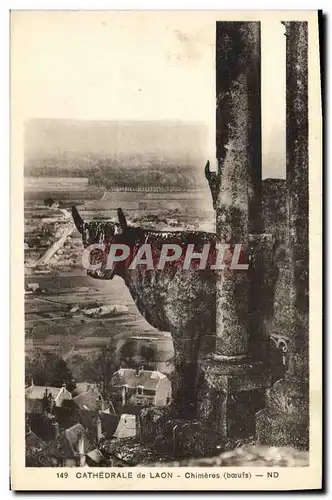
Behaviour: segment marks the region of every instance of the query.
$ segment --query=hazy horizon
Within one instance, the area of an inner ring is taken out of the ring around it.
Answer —
[[[124,156],[140,156],[155,157],[159,159],[175,158],[179,160],[188,161],[200,160],[205,157],[204,143],[207,132],[205,125],[168,120],[159,121],[127,120],[123,121],[79,120],[34,119],[27,123],[25,129],[25,160],[37,157],[44,157],[66,153],[75,154],[109,156],[114,158]]]
[[[198,123],[205,127],[204,137],[177,140],[177,132],[174,136],[176,154],[195,155],[196,149],[211,161],[211,168],[215,166],[215,35],[216,20],[223,17],[215,12],[162,12],[157,15],[151,12],[73,11],[35,12],[21,11],[12,16],[12,50],[17,64],[12,67],[13,93],[16,97],[15,109],[19,109],[23,121],[34,118],[61,120],[77,120],[92,123],[99,121],[138,121]],[[280,20],[258,13],[257,18],[261,17],[262,108],[262,153],[263,177],[285,177],[285,35]],[[168,139],[159,138],[155,131],[152,153],[169,152]],[[105,139],[97,138],[87,143],[93,150],[98,143],[101,151],[107,148],[108,134]],[[36,138],[36,144],[42,140],[46,149],[48,139],[45,133]],[[69,138],[64,134],[62,148],[71,147]],[[141,143],[141,154],[149,143],[144,139]],[[128,144],[118,145],[120,150],[128,148]]]
[[[178,120],[92,120],[34,118],[26,121],[25,126],[24,149],[25,161],[56,156],[60,157],[64,154],[71,156],[107,156],[116,159],[135,157],[148,160],[154,159],[158,161],[176,160],[178,164],[188,163],[196,166],[207,160],[213,165],[215,158],[208,155],[205,147],[208,131],[205,124],[192,122],[182,122]],[[263,178],[270,177],[283,177],[282,172],[285,160],[278,152],[270,151],[268,155],[263,156]]]

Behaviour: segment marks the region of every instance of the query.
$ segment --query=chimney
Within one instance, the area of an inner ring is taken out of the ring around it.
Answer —
[[[78,442],[78,446],[79,462],[79,466],[82,467],[85,465],[85,461],[84,442],[84,438],[83,434],[80,434]]]
[[[45,390],[41,403],[42,407],[42,412],[44,413],[48,411],[49,406],[48,391],[46,387]]]
[[[98,412],[98,417],[96,423],[96,429],[97,439],[97,443],[99,443],[102,437],[102,427],[100,415],[100,412]]]
[[[55,439],[58,438],[59,434],[59,424],[58,422],[54,422],[52,425],[52,432],[53,436]]]
[[[96,403],[96,407],[98,411],[99,412],[105,408],[103,408],[104,404],[103,406],[103,401],[101,395],[99,395],[97,400]]]
[[[50,413],[53,413],[54,408],[55,404],[55,400],[53,395],[51,391],[48,396],[48,409]]]
[[[25,431],[27,435],[30,431],[31,433],[31,429],[29,420],[26,416],[25,423]]]
[[[125,406],[126,404],[126,400],[127,386],[125,385],[123,386],[122,387],[122,406]]]

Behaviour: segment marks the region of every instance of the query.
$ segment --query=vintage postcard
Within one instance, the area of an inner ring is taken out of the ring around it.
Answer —
[[[318,11],[11,11],[11,486],[13,490],[290,490],[321,489],[322,483],[322,121]]]

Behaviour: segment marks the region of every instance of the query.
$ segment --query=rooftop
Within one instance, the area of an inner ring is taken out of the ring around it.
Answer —
[[[157,371],[143,370],[138,371],[134,369],[126,368],[122,368],[115,372],[112,377],[111,382],[114,387],[121,387],[125,385],[133,389],[141,386],[147,389],[155,390],[160,380],[167,379],[165,375]]]
[[[90,391],[85,392],[74,397],[73,400],[77,406],[81,409],[90,410],[90,411],[94,411],[101,408],[102,401],[99,398],[99,394],[93,391],[88,390]]]
[[[58,458],[73,458],[79,456],[79,443],[81,436],[84,441],[84,453],[88,453],[95,449],[95,447],[90,441],[87,436],[86,432],[84,428],[81,424],[75,424],[75,425],[67,429],[63,432],[57,438],[50,442],[47,446],[47,453]]]
[[[30,399],[43,399],[44,395],[45,395],[45,391],[47,391],[47,395],[52,394],[52,395],[56,400],[59,395],[62,389],[65,389],[66,393],[66,399],[71,399],[71,396],[69,392],[63,387],[58,388],[58,387],[43,386],[39,386],[33,385],[25,389],[25,396]]]
[[[72,394],[73,398],[79,395],[91,390],[94,391],[98,391],[96,384],[94,384],[87,382],[77,382],[76,385],[75,389],[72,392]]]

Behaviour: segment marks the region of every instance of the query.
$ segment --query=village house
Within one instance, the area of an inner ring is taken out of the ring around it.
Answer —
[[[111,385],[112,399],[117,407],[123,407],[131,405],[135,407],[150,406],[166,406],[170,404],[171,400],[171,382],[165,375],[157,371],[153,371],[141,369],[122,368],[113,374],[111,381]]]
[[[90,411],[103,410],[105,407],[105,403],[99,390],[96,385],[82,383],[72,391],[73,402],[79,409],[90,410]]]
[[[111,401],[107,403],[103,398],[96,384],[92,384],[80,381],[72,392],[72,399],[63,401],[62,407],[56,407],[54,412],[61,428],[67,429],[78,423],[82,424],[84,428],[88,430],[90,435],[95,441],[99,441],[100,437],[112,437],[119,420],[119,416],[117,416]],[[102,426],[102,434],[100,428],[100,422]]]
[[[100,438],[98,432],[98,422],[101,421],[102,429],[102,437],[111,437],[113,434],[118,422],[119,418],[116,414],[111,401],[107,403],[103,398],[96,384],[84,383],[78,383],[72,393],[73,398],[72,403],[77,410],[76,414],[77,418],[76,421],[79,421],[85,428],[89,429],[90,434],[99,441]]]
[[[27,434],[26,447],[27,466],[41,466],[45,463],[50,467],[102,466],[105,462],[104,458],[98,449],[98,445],[103,438],[112,438],[116,430],[122,435],[128,434],[125,423],[118,428],[120,415],[117,415],[111,402],[107,405],[95,384],[81,383],[70,394],[65,387],[59,388],[51,387],[31,386],[26,388],[26,429]],[[128,435],[133,435],[133,429],[131,429]],[[133,427],[132,421],[129,427]]]
[[[61,388],[53,387],[37,386],[32,383],[30,386],[25,389],[25,403],[26,413],[31,414],[40,415],[47,411],[52,414],[54,407],[61,407],[64,400],[71,400],[72,398],[71,394],[66,388],[65,383]]]
[[[86,431],[82,425],[78,423],[62,432],[53,440],[48,443],[45,449],[45,451],[54,466],[59,467],[73,467],[96,466],[102,462],[103,457],[97,447],[89,438]]]
[[[77,383],[75,388],[71,393],[71,399],[67,399],[63,401],[61,406],[55,407],[54,412],[61,427],[68,428],[80,421],[80,415],[82,411],[89,412],[94,416],[96,414],[97,410],[105,407],[105,403],[99,390],[97,385],[84,382]]]

